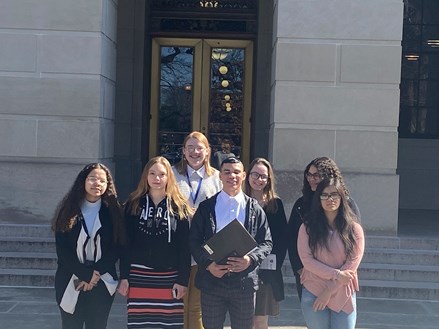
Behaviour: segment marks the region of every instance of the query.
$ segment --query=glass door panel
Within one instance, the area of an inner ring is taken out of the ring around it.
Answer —
[[[176,47],[162,46],[160,51],[161,55],[160,60],[160,72],[159,127],[159,133],[158,137],[159,153],[172,160],[179,157],[179,152],[184,138],[191,129],[193,98],[192,89],[193,81],[194,47]]]
[[[221,144],[225,142],[231,146],[231,151],[242,160],[245,164],[249,164],[250,138],[250,128],[252,72],[252,42],[239,40],[205,40],[203,65],[210,63],[208,69],[203,66],[203,73],[208,72],[209,76],[204,78],[209,80],[209,91],[203,92],[202,97],[208,95],[210,99],[205,99],[202,107],[208,109],[202,117],[207,127],[207,136],[212,148],[212,153],[221,149]]]
[[[185,136],[193,130],[194,120],[199,123],[199,103],[193,101],[199,97],[199,79],[194,78],[201,73],[201,65],[195,61],[196,53],[201,53],[201,40],[187,39],[180,41],[165,39],[154,39],[153,44],[152,86],[151,95],[151,117],[150,156],[163,155],[174,165],[181,157],[181,148]]]
[[[218,48],[211,48],[211,63],[210,99],[208,132],[208,138],[214,151],[220,150],[222,142],[227,142],[231,147],[231,151],[237,156],[241,156],[241,141],[243,121],[243,114],[244,54],[244,49]]]
[[[252,43],[248,41],[226,40],[198,40],[158,38],[153,40],[153,54],[152,71],[150,157],[159,154],[165,156],[173,164],[181,158],[181,148],[185,136],[193,130],[201,131],[207,136],[212,147],[212,153],[220,149],[222,143],[227,142],[231,145],[233,153],[241,158],[248,165],[249,149],[251,98]]]

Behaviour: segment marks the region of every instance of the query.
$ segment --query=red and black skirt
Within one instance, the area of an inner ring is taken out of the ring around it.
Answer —
[[[172,288],[177,280],[178,272],[173,270],[165,271],[158,271],[141,265],[133,264],[131,266],[129,279],[130,285],[127,302],[128,320],[128,329],[147,328],[158,328],[179,329],[183,328],[183,299],[174,299],[172,293]]]

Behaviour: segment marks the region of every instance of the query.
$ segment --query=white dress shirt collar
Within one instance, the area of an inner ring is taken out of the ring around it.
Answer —
[[[202,167],[197,170],[196,170],[189,166],[187,166],[187,173],[189,177],[193,177],[191,176],[196,172],[199,177],[202,178],[204,177],[205,171],[205,166],[203,165]]]
[[[244,194],[241,190],[236,196],[231,196],[222,190],[217,197],[215,208],[215,213],[217,225],[217,232],[223,228],[235,218],[244,225],[245,221],[245,212],[246,204]]]
[[[222,190],[221,190],[217,198],[217,203],[220,202],[230,202],[233,200],[235,200],[237,204],[245,203],[245,199],[244,194],[241,190],[237,195],[233,196],[231,196]]]

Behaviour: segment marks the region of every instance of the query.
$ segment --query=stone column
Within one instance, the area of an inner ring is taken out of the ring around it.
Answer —
[[[398,143],[399,88],[401,64],[401,44],[403,17],[403,2],[399,0],[332,0],[301,1],[297,0],[277,0],[275,4],[273,58],[274,64],[272,86],[271,156],[276,170],[281,176],[279,188],[282,197],[292,203],[300,194],[304,168],[314,157],[329,156],[337,162],[361,211],[363,225],[367,230],[395,234],[397,229],[398,203],[397,149]]]
[[[145,65],[150,57],[149,40],[146,40],[148,12],[149,8],[145,0],[132,0],[128,1],[120,1],[118,8],[118,38],[117,67],[116,99],[115,148],[115,159],[119,196],[123,200],[136,188],[144,165],[148,158],[147,140],[149,125],[149,74],[149,65]]]

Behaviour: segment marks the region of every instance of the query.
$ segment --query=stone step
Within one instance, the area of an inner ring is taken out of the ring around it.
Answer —
[[[3,236],[4,237],[0,237],[0,251],[6,251],[32,252],[36,251],[41,252],[55,252],[56,248],[55,245],[55,241],[54,237],[19,237],[11,236],[7,237]]]
[[[24,287],[54,287],[54,282],[55,270],[33,269],[18,269],[0,268],[0,286]]]
[[[366,250],[375,248],[396,249],[405,249],[428,250],[439,250],[439,238],[425,237],[420,238],[418,237],[405,237],[383,236],[370,236],[366,235],[366,240],[365,242]]]
[[[376,264],[365,263],[360,266],[359,273],[360,280],[376,280],[380,281],[384,280],[397,281],[424,282],[439,283],[439,267],[435,266],[424,266]],[[56,270],[57,262],[56,253],[34,253],[26,254],[14,252],[0,252],[0,268],[7,269],[29,269]],[[287,281],[294,282],[294,276],[286,276],[283,278]]]
[[[439,251],[433,250],[419,250],[401,249],[403,250],[380,248],[366,249],[362,262],[387,264],[388,263],[395,264],[418,265],[439,265]],[[43,252],[55,252],[55,239],[52,237],[0,237],[0,251],[14,251],[33,252],[36,250]],[[293,275],[288,259],[286,259],[284,265],[284,275]]]
[[[55,270],[57,266],[57,257],[56,253],[38,252],[0,252],[0,268],[19,269],[42,269]]]
[[[358,297],[381,298],[407,299],[420,300],[439,300],[439,283],[423,282],[400,281],[382,280],[360,280],[360,290]],[[7,286],[16,287],[20,286],[39,287],[53,287],[55,270],[19,269],[0,269],[0,286]],[[297,295],[294,278],[285,278],[285,295],[290,296]]]
[[[360,284],[360,291],[359,296],[378,298],[392,298],[438,300],[439,292],[439,240],[430,238],[407,238],[380,236],[367,236],[365,254],[359,270]],[[26,225],[0,224],[0,285],[9,286],[49,287],[53,286],[56,265],[55,240],[49,225]],[[287,257],[283,267],[286,296],[296,295],[295,280]]]
[[[439,269],[439,251],[433,250],[400,249],[374,248],[370,248],[365,251],[361,265],[362,264],[381,264],[382,269],[386,269],[386,264],[396,265],[433,266]],[[286,258],[283,265],[282,271],[284,276],[292,276],[294,275],[288,258]]]
[[[426,300],[439,301],[439,283],[423,282],[400,281],[384,280],[364,280],[360,278],[360,290],[357,297],[378,298],[411,299],[416,300]],[[294,278],[289,277],[284,278],[285,294],[288,296],[297,295],[297,292]]]
[[[439,266],[423,265],[411,265],[389,264],[361,263],[359,269],[359,276],[361,279],[372,280],[386,280],[401,281],[424,282],[432,282],[439,283]]]
[[[0,237],[53,237],[54,233],[51,230],[50,225],[42,225],[24,224],[26,225],[20,224],[0,224]]]
[[[360,263],[359,271],[359,277],[363,279],[374,280],[386,280],[424,282],[434,282],[439,283],[439,266],[429,265],[418,265],[396,264],[368,263]],[[288,266],[284,265],[283,270],[283,278],[294,278],[294,275],[289,264]]]
[[[439,283],[425,282],[400,281],[386,280],[360,280],[360,291],[357,296],[364,297],[383,298],[404,299],[427,300],[432,300],[439,301]]]
[[[423,238],[415,238],[407,237],[366,235],[366,249],[373,248],[405,249],[434,250],[439,250],[439,238],[433,238],[429,237]],[[53,237],[54,233],[52,232],[49,224],[46,225],[42,224],[0,224],[0,237]]]
[[[439,266],[439,251],[435,250],[417,250],[403,249],[399,250],[382,248],[375,248],[371,249],[368,249],[364,254],[362,262],[367,263],[394,264],[419,265],[428,265]]]

